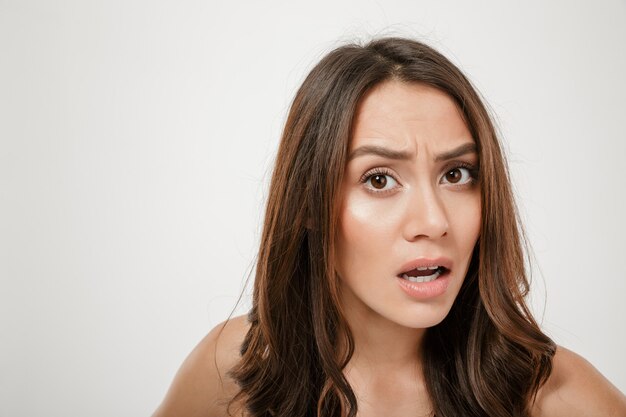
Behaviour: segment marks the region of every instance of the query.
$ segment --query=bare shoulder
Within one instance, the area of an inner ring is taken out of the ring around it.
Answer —
[[[228,403],[237,392],[237,386],[234,380],[228,376],[228,372],[237,362],[239,358],[239,350],[249,326],[246,316],[239,316],[218,324],[204,337],[185,360],[176,375],[161,405],[154,413],[152,417],[166,417],[170,416],[185,417],[202,417],[225,416]]]
[[[546,416],[555,417],[582,417],[586,416],[601,417],[626,417],[626,397],[586,360],[578,354],[559,346],[553,361],[553,371],[547,382],[540,390],[532,411],[533,417],[542,417]]]

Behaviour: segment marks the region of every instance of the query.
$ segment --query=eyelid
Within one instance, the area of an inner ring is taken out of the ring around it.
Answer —
[[[396,180],[397,181],[398,181],[396,177],[393,172],[389,169],[385,167],[376,167],[366,171],[361,177],[359,181],[363,183],[369,178],[372,176],[377,175],[385,175],[390,176]]]
[[[459,160],[454,160],[446,163],[443,169],[444,173],[451,169],[458,167],[462,167],[473,170],[477,171],[479,167],[478,164],[475,164],[467,161]]]

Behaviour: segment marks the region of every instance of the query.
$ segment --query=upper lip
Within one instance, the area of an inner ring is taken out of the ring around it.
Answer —
[[[443,257],[429,258],[423,257],[419,257],[421,258],[414,259],[404,264],[398,275],[399,276],[407,272],[420,267],[427,267],[438,266],[446,268],[444,269],[451,270],[452,262],[449,258]]]

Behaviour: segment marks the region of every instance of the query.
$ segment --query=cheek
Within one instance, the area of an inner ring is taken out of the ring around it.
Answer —
[[[481,216],[482,218],[480,193],[465,195],[462,199],[455,201],[449,217],[450,225],[453,230],[454,235],[457,237],[457,241],[464,251],[472,250],[479,236],[481,227]]]
[[[347,196],[341,209],[340,220],[340,230],[337,242],[339,272],[366,270],[380,264],[380,260],[386,257],[385,251],[388,251],[398,234],[398,222],[401,217],[397,205],[389,201],[378,200],[355,193]]]

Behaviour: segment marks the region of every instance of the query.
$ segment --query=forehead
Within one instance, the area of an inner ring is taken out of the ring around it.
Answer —
[[[352,149],[366,143],[383,142],[408,150],[417,146],[424,141],[427,148],[437,144],[444,148],[458,142],[472,139],[461,112],[455,101],[446,93],[436,88],[420,83],[410,83],[393,80],[381,83],[366,93],[359,103],[355,116],[350,147]]]

